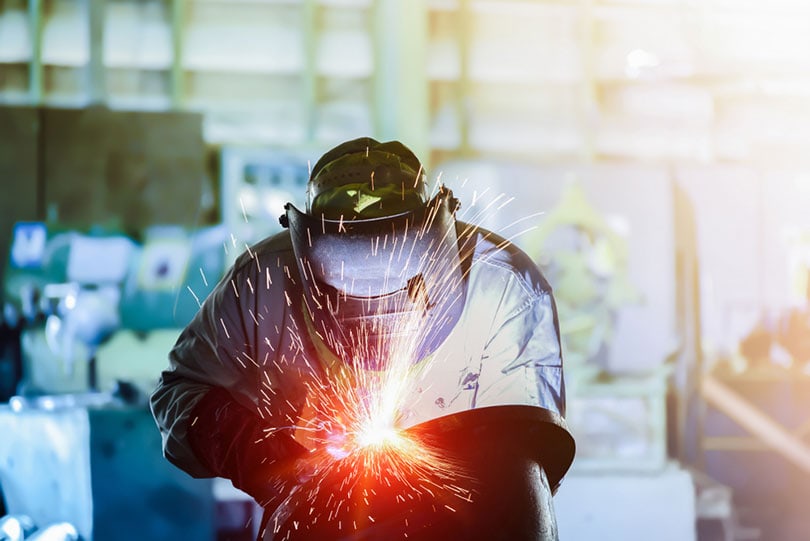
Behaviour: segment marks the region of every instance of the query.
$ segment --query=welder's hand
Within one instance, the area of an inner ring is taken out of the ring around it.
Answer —
[[[241,476],[239,486],[234,480],[234,485],[250,495],[263,507],[271,508],[276,506],[297,487],[303,484],[308,478],[305,458],[284,458],[286,459],[270,460],[252,465],[245,465],[245,471]]]
[[[212,388],[197,405],[193,412],[193,419],[188,428],[188,439],[197,459],[208,468],[213,475],[230,479],[235,487],[249,494],[265,507],[282,497],[298,482],[296,474],[296,460],[308,455],[308,450],[294,440],[287,429],[268,433],[259,417],[233,399],[226,389]]]

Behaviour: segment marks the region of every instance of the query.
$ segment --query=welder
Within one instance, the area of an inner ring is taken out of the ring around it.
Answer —
[[[165,458],[194,477],[225,477],[266,509],[259,539],[557,539],[552,497],[574,457],[574,441],[564,422],[565,394],[557,314],[551,288],[533,262],[518,248],[492,232],[456,219],[459,202],[445,186],[431,190],[420,160],[401,142],[360,138],[340,144],[322,155],[310,172],[305,210],[288,203],[281,220],[286,229],[245,250],[178,338],[150,404],[162,434]],[[367,403],[382,400],[390,408],[393,428],[427,450],[443,468],[431,479],[432,461],[420,469],[389,474],[396,465],[383,459],[367,472],[345,458],[353,452],[341,446],[347,435],[336,428],[343,414],[323,415],[329,406],[361,401],[358,411],[368,411]],[[402,392],[392,393],[390,385],[347,385],[349,381],[405,382]]]

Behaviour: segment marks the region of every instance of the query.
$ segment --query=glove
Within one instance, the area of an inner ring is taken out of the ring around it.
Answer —
[[[307,455],[307,450],[293,439],[289,431],[279,431],[269,435],[264,431],[261,418],[250,410],[235,401],[227,390],[214,386],[192,410],[191,422],[188,427],[188,438],[192,449],[198,459],[216,476],[230,479],[235,487],[250,495],[263,507],[270,508],[278,504],[297,482],[295,461]]]

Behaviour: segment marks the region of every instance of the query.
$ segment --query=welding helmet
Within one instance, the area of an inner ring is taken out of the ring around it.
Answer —
[[[398,141],[381,142],[365,137],[346,142],[325,153],[313,167],[307,187],[307,212],[312,215],[323,215],[327,218],[344,219],[370,218],[390,216],[423,206],[428,202],[428,189],[425,173],[419,160],[408,148]]]
[[[302,283],[305,312],[312,335],[340,360],[366,369],[381,370],[396,362],[417,363],[431,354],[444,340],[459,318],[466,297],[454,215],[458,204],[450,191],[442,188],[430,199],[424,171],[418,159],[407,147],[396,141],[381,143],[368,137],[344,143],[326,153],[313,168],[308,187],[306,213],[288,203],[282,221],[289,229]]]

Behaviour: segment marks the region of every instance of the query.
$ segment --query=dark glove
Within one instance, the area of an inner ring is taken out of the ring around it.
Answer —
[[[188,428],[188,439],[197,458],[216,476],[230,479],[235,487],[249,494],[263,507],[273,507],[280,502],[296,482],[295,461],[307,454],[306,449],[294,440],[289,431],[280,431],[270,434],[264,432],[261,419],[253,412],[235,401],[226,389],[215,387],[210,390],[194,408]]]

